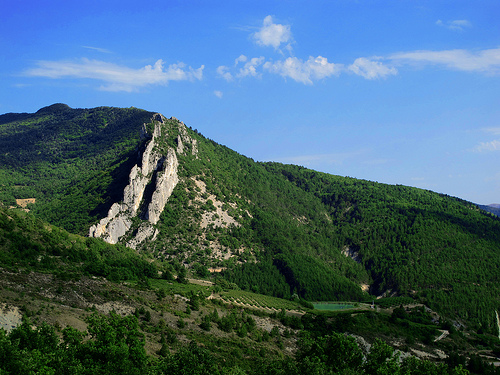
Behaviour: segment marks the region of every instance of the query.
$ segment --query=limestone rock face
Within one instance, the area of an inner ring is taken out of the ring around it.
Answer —
[[[127,215],[120,215],[113,220],[109,223],[107,228],[108,236],[104,238],[108,243],[116,244],[120,238],[127,232],[130,227],[132,223],[130,219]]]
[[[198,152],[197,146],[197,142],[196,140],[191,138],[188,134],[185,126],[181,121],[178,128],[179,134],[176,140],[177,142],[177,153],[182,155],[185,151],[185,144],[186,144],[190,145],[191,149],[191,154],[195,156],[197,156]]]
[[[128,241],[126,245],[131,248],[135,249],[146,239],[151,237],[151,241],[155,241],[154,240],[159,231],[152,226],[151,226],[146,223],[144,223],[144,224],[140,226],[137,232],[135,237]]]
[[[124,191],[124,195],[123,202],[124,210],[128,210],[132,216],[135,216],[139,207],[140,203],[142,199],[145,188],[149,180],[141,174],[139,166],[135,165],[132,169],[129,178],[129,184],[125,187]]]
[[[106,242],[115,244],[124,237],[128,238],[127,246],[136,248],[147,239],[154,240],[159,231],[153,226],[158,222],[167,202],[179,180],[177,171],[179,164],[177,155],[186,152],[186,144],[190,146],[192,155],[197,155],[196,141],[190,137],[184,124],[173,118],[177,126],[177,149],[167,146],[164,140],[168,135],[169,129],[166,124],[165,118],[160,114],[155,114],[151,120],[154,125],[153,134],[148,134],[146,124],[142,127],[140,135],[141,139],[148,139],[143,152],[139,155],[140,162],[131,169],[129,176],[129,181],[123,192],[123,200],[112,205],[107,216],[91,227],[89,231],[89,236],[103,238]],[[136,230],[132,233],[133,218],[137,217],[148,221],[143,221]],[[147,187],[154,183],[154,189]],[[150,196],[146,196],[148,190]]]
[[[94,237],[101,237],[107,242],[112,244],[116,244],[121,236],[123,236],[131,226],[131,221],[128,215],[121,214],[121,207],[118,203],[114,203],[110,209],[107,217],[102,219],[98,224],[91,227],[89,232],[89,236]]]
[[[179,181],[177,172],[178,162],[176,154],[173,149],[169,149],[167,156],[163,161],[163,170],[157,173],[156,186],[146,213],[146,218],[150,223],[155,224],[158,222],[160,215],[163,211],[165,205],[173,190]]]

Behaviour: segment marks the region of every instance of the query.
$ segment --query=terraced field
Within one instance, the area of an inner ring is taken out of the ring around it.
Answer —
[[[244,307],[252,308],[262,310],[269,312],[277,312],[283,309],[293,312],[300,313],[305,313],[306,309],[297,302],[277,298],[244,291],[230,290],[232,291],[222,292],[215,298],[219,298],[226,303]]]
[[[188,298],[190,293],[201,294],[210,299],[214,299],[219,300],[226,304],[263,311],[267,313],[279,312],[283,309],[292,314],[304,314],[308,309],[306,308],[297,301],[292,301],[246,291],[238,290],[215,291],[212,282],[204,280],[190,279],[188,284],[182,284],[155,279],[150,281],[153,288],[164,289],[167,294],[178,294]],[[359,309],[360,308],[366,309],[370,307],[369,304],[363,304],[348,302],[319,302],[314,304],[316,309],[325,310]]]

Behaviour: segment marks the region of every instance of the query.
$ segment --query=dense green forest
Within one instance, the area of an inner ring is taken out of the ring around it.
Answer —
[[[113,202],[121,198],[123,187],[127,182],[129,170],[137,158],[137,149],[140,145],[140,132],[142,124],[150,121],[152,113],[134,108],[122,109],[107,107],[101,107],[93,109],[72,109],[62,103],[43,108],[33,114],[5,114],[0,116],[0,186],[0,198],[5,204],[14,205],[15,199],[36,198],[37,203],[30,208],[39,216],[74,233],[86,234],[91,223],[105,214]]]
[[[70,326],[51,326],[39,321],[40,311],[34,312],[31,304],[37,297],[32,293],[27,296],[31,303],[22,307],[26,314],[22,324],[8,333],[0,329],[0,372],[8,374],[31,373],[60,374],[210,374],[301,374],[306,373],[329,374],[469,374],[495,374],[496,369],[477,356],[464,356],[463,350],[470,349],[469,341],[483,350],[490,349],[497,353],[500,348],[495,337],[484,333],[473,335],[467,339],[450,321],[442,320],[437,325],[433,320],[433,316],[422,306],[409,309],[395,308],[390,315],[373,310],[336,313],[307,313],[301,316],[287,315],[284,310],[269,315],[287,328],[281,331],[275,327],[269,332],[258,330],[255,319],[264,317],[263,313],[233,309],[220,302],[209,302],[205,297],[216,290],[235,287],[218,280],[208,293],[188,291],[185,295],[189,298],[185,311],[174,310],[177,320],[177,330],[163,322],[164,311],[172,311],[172,304],[159,304],[167,294],[164,289],[152,289],[151,280],[159,278],[160,264],[150,263],[143,257],[120,245],[110,245],[99,239],[85,238],[69,233],[20,210],[1,207],[0,209],[0,243],[2,268],[12,273],[27,274],[34,271],[54,274],[62,292],[64,288],[60,282],[75,280],[86,275],[104,277],[115,282],[136,280],[138,288],[155,291],[154,304],[141,297],[136,298],[142,305],[131,315],[121,316],[113,312],[104,316],[92,310],[86,316],[87,329],[81,332]],[[450,352],[447,360],[437,363],[401,354],[378,337],[404,339],[405,346],[420,343]],[[180,343],[178,337],[181,333],[186,334],[186,321],[191,311],[203,310],[196,321],[203,333],[199,333],[187,343]],[[217,328],[233,337],[229,343],[238,346],[229,353],[220,347],[221,337],[208,335]],[[151,340],[151,332],[159,332],[161,348],[154,356],[146,352],[146,336]],[[283,348],[283,340],[295,336],[297,349],[294,353],[280,352]],[[433,339],[440,333],[439,329],[447,329],[452,339],[442,343],[434,343]],[[369,352],[351,334],[363,336],[372,342]],[[409,302],[403,298],[380,300],[380,304],[396,305]],[[269,354],[255,345],[270,345],[276,353]],[[167,271],[161,277],[166,281],[171,279]],[[186,283],[179,272],[177,283]],[[159,309],[159,319],[150,316]],[[31,316],[38,321],[35,326],[27,316]],[[45,307],[50,315],[54,314],[52,308]],[[110,291],[101,290],[105,297]]]
[[[384,185],[372,182],[329,175],[290,165],[266,164],[267,168],[275,173],[279,173],[306,192],[314,194],[327,208],[334,225],[336,247],[348,247],[355,250],[373,281],[371,292],[377,295],[388,289],[420,300],[441,311],[467,319],[477,319],[488,326],[493,327],[494,311],[499,306],[500,258],[499,246],[500,240],[500,219],[485,213],[469,202],[424,190],[400,186]],[[463,300],[463,295],[474,296]]]
[[[84,275],[102,276],[115,281],[157,277],[158,269],[156,265],[150,262],[143,256],[122,245],[111,245],[100,239],[83,237],[69,233],[65,230],[49,224],[32,215],[19,210],[8,209],[0,204],[0,264],[2,268],[14,270],[23,269],[54,273],[60,278],[68,280],[78,278]]]
[[[500,220],[469,202],[425,190],[398,185],[394,186],[356,179],[325,174],[297,166],[274,163],[255,163],[214,142],[203,142],[200,138],[200,148],[211,162],[196,167],[204,173],[204,180],[222,200],[236,203],[251,212],[252,218],[244,217],[245,227],[228,229],[227,234],[239,242],[262,250],[254,253],[258,263],[246,262],[239,266],[228,267],[224,277],[248,290],[286,297],[295,293],[309,300],[362,300],[368,297],[360,291],[359,284],[370,284],[370,294],[380,295],[386,292],[409,296],[447,314],[475,322],[494,332],[494,311],[500,307],[499,273],[500,261]],[[356,261],[344,255],[343,250],[356,254]],[[177,197],[173,197],[171,203],[175,207]]]
[[[222,267],[225,280],[245,290],[286,298],[295,296],[313,301],[323,300],[370,301],[376,296],[387,295],[405,296],[455,319],[462,319],[475,327],[491,333],[495,331],[495,310],[500,310],[500,220],[469,202],[424,190],[398,185],[389,185],[321,173],[297,166],[274,163],[258,163],[203,136],[196,130],[185,128],[188,135],[197,141],[197,153],[179,154],[179,181],[155,227],[158,231],[156,239],[141,250],[142,256],[155,258],[159,267],[177,272],[183,264],[203,274],[207,267]],[[151,127],[153,113],[133,108],[124,109],[105,107],[90,109],[73,109],[57,103],[32,114],[7,114],[0,116],[0,199],[7,205],[15,205],[15,199],[36,197],[36,203],[28,206],[35,216],[76,234],[87,234],[90,226],[105,216],[112,204],[120,201],[132,166],[136,164],[145,141],[140,132],[144,124]],[[203,215],[216,210],[210,197],[220,202],[238,224],[224,226],[210,225],[203,228],[200,224]],[[169,129],[161,140],[162,144],[176,147],[179,121],[172,119],[163,124]],[[110,275],[105,266],[88,264],[86,272],[94,272],[103,267],[101,274]],[[87,239],[82,247],[102,246],[100,240]],[[51,256],[59,254],[48,245],[41,245]],[[122,271],[114,271],[112,278],[123,279]],[[201,180],[207,191],[203,194],[197,184]],[[66,254],[69,245],[56,251]],[[2,255],[9,265],[11,255]],[[141,223],[138,217],[134,222],[135,228]],[[25,261],[35,262],[29,255]]]
[[[429,361],[408,357],[401,361],[393,348],[379,340],[373,344],[366,358],[354,338],[340,333],[318,336],[304,334],[298,341],[299,348],[295,358],[268,360],[256,359],[251,368],[243,368],[213,354],[193,341],[173,354],[166,348],[159,357],[155,358],[146,355],[144,347],[144,334],[140,331],[138,319],[134,316],[121,317],[114,313],[106,317],[95,314],[88,317],[88,332],[81,332],[71,327],[64,328],[61,341],[53,327],[44,324],[34,329],[28,319],[8,335],[0,329],[0,371],[4,374],[140,374],[168,374],[191,375],[226,374],[333,374],[378,374],[409,375],[418,374],[455,375],[470,374],[462,365],[435,364]],[[487,370],[494,375],[494,369],[490,367],[479,367],[481,362],[472,364],[472,370]]]

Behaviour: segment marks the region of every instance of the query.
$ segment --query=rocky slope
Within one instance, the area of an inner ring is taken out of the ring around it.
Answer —
[[[140,137],[148,140],[144,150],[140,151],[138,156],[139,162],[132,167],[129,176],[129,182],[123,192],[123,200],[112,205],[106,217],[100,220],[98,224],[92,226],[89,231],[89,237],[99,237],[112,244],[116,243],[130,231],[135,232],[128,236],[127,246],[135,249],[146,240],[154,241],[158,232],[154,226],[158,221],[171,194],[179,181],[177,170],[179,164],[177,155],[187,152],[184,145],[189,143],[192,155],[197,155],[196,141],[188,135],[184,124],[173,118],[166,120],[162,114],[155,114],[150,122],[154,125],[153,132],[149,134],[145,123]],[[178,134],[176,138],[177,148],[165,146],[165,141],[174,127]],[[134,218],[140,219],[138,228],[132,228]]]

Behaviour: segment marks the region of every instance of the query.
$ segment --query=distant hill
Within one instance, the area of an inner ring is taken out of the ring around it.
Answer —
[[[497,216],[500,216],[500,204],[492,204],[488,205],[479,205],[478,207]]]
[[[382,296],[406,296],[453,318],[471,322],[491,332],[495,329],[494,312],[500,308],[500,219],[486,214],[470,202],[425,190],[399,185],[389,185],[327,174],[292,165],[256,162],[205,137],[176,119],[134,108],[111,108],[75,109],[57,103],[32,114],[7,114],[0,116],[0,200],[9,206],[16,206],[16,199],[36,199],[26,207],[36,216],[76,234],[97,237],[135,249],[155,263],[159,269],[169,269],[176,274],[186,267],[194,274],[206,275],[209,268],[219,268],[225,281],[248,291],[286,298],[294,296],[313,301],[330,300],[365,301]]]

